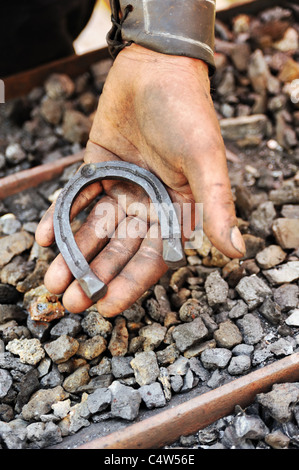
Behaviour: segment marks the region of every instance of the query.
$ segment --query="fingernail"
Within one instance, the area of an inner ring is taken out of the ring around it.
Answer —
[[[232,244],[237,251],[243,255],[245,254],[246,249],[244,241],[242,236],[237,226],[234,226],[231,230],[231,236],[230,234],[231,242]]]

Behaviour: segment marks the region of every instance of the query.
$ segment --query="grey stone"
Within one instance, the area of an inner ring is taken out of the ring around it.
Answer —
[[[262,364],[268,359],[275,356],[274,355],[270,350],[269,346],[269,344],[267,347],[255,349],[252,355],[252,365],[255,366]]]
[[[0,353],[0,368],[11,370],[12,369],[20,372],[25,373],[33,369],[33,366],[26,364],[22,363],[19,358],[14,357],[10,352],[2,352],[4,353]]]
[[[62,385],[64,379],[63,375],[59,372],[58,368],[57,368],[54,363],[52,370],[47,374],[43,377],[41,378],[40,383],[41,387],[44,388],[53,388],[59,385]]]
[[[232,352],[229,350],[225,348],[210,348],[212,349],[207,349],[203,351],[200,357],[200,359],[203,365],[208,369],[214,369],[219,368],[221,369],[227,366],[232,356]]]
[[[189,435],[187,436],[180,436],[179,440],[180,444],[184,447],[189,447],[198,443],[196,435]]]
[[[208,387],[214,389],[223,385],[225,381],[225,377],[219,369],[213,370],[215,369],[212,369],[213,371],[208,381],[207,382]]]
[[[2,268],[0,275],[2,283],[11,285],[12,286],[17,286],[18,282],[24,280],[24,278],[32,272],[33,266],[33,262],[25,260],[20,254],[20,256],[16,256],[7,264]]]
[[[83,427],[86,427],[90,425],[90,422],[84,417],[87,409],[86,400],[83,399],[83,401],[71,407],[70,411],[66,417],[59,422],[59,426],[61,430],[62,436],[66,436],[70,434],[74,434],[78,431]]]
[[[257,440],[263,439],[269,432],[268,428],[259,416],[252,416],[244,414],[236,417],[234,421],[234,425],[237,436],[241,438]]]
[[[61,401],[54,403],[51,407],[53,410],[54,414],[58,419],[62,419],[65,417],[66,417],[70,410],[71,406],[71,400],[69,399]]]
[[[289,315],[285,321],[286,324],[290,326],[299,327],[299,309],[295,309],[291,311],[290,310]]]
[[[268,297],[258,309],[261,314],[272,324],[275,325],[280,323],[281,317],[281,310],[280,306],[269,297]]]
[[[179,310],[179,316],[182,322],[189,322],[193,320],[200,315],[201,311],[201,307],[200,302],[196,299],[188,299],[187,301],[183,303]]]
[[[290,261],[275,268],[263,271],[263,274],[271,284],[282,284],[294,281],[299,279],[299,261]]]
[[[34,443],[36,448],[42,448],[50,446],[57,444],[62,441],[62,437],[60,428],[52,422],[46,423],[41,422],[33,423],[27,426],[27,437],[29,441]]]
[[[140,386],[149,384],[156,381],[157,377],[158,377],[160,372],[156,356],[153,351],[144,351],[146,352],[137,353],[130,363],[131,367],[133,368],[135,377],[137,382]]]
[[[277,189],[273,189],[273,190],[269,192],[269,198],[275,205],[292,204],[298,204],[299,202],[299,188],[294,188],[293,186],[285,184],[281,188]]]
[[[160,383],[156,382],[153,383],[148,385],[141,386],[138,390],[142,399],[144,402],[147,408],[151,409],[165,406],[166,402],[165,396],[161,387]]]
[[[67,335],[73,337],[77,335],[80,331],[81,330],[81,326],[80,317],[77,315],[73,315],[69,316],[66,316],[60,319],[58,323],[53,327],[51,328],[50,333],[52,338],[56,339],[63,335]]]
[[[189,348],[184,352],[184,356],[189,359],[195,357],[199,357],[203,350],[204,350],[208,348],[215,348],[216,346],[216,342],[214,339],[210,339],[210,340],[205,341],[198,343],[200,344],[195,344],[195,345]]]
[[[12,164],[15,165],[21,162],[26,158],[26,154],[22,148],[19,143],[12,143],[6,148],[5,155],[6,159]]]
[[[249,309],[251,310],[259,306],[264,300],[267,296],[272,294],[270,287],[261,279],[255,274],[242,278],[237,285],[235,289],[240,296],[247,304]]]
[[[283,249],[298,248],[299,244],[299,219],[278,218],[274,220],[272,227],[273,232],[277,242]]]
[[[208,336],[208,330],[199,316],[191,322],[179,325],[175,327],[172,333],[172,336],[175,342],[177,348],[182,352],[186,351],[189,348],[200,342],[202,340]]]
[[[27,404],[23,406],[22,412],[22,416],[24,420],[29,421],[33,420],[35,421],[39,421],[41,415],[46,414],[51,411],[51,406],[55,403],[62,400],[68,398],[68,393],[60,386],[53,389],[41,389],[34,393]]]
[[[272,201],[266,201],[259,205],[257,209],[253,211],[250,217],[250,225],[253,230],[257,235],[261,237],[265,237],[269,236],[272,232],[272,222],[276,216],[276,212]]]
[[[251,361],[249,356],[247,355],[239,355],[232,357],[228,367],[228,372],[232,375],[240,375],[244,374],[250,370],[251,366]]]
[[[221,131],[223,138],[232,141],[239,141],[246,138],[256,138],[261,139],[267,134],[268,128],[268,121],[267,117],[263,114],[255,114],[248,116],[241,116],[230,118],[225,118],[220,120]]]
[[[110,374],[112,369],[111,366],[111,359],[105,356],[103,358],[98,365],[91,367],[90,371],[89,372],[90,376],[101,376],[106,374]]]
[[[20,315],[20,310],[23,310],[23,314],[24,314],[24,310],[20,307],[21,308],[16,308],[17,306],[16,305],[19,299],[20,295],[16,288],[16,287],[7,283],[3,283],[3,280],[0,285],[0,300],[1,310],[4,308],[3,303],[4,305],[11,304],[11,309],[15,306],[15,310],[19,312]],[[2,274],[2,269],[1,271],[1,276]],[[18,318],[21,319],[21,317]]]
[[[13,257],[22,253],[32,247],[34,240],[33,236],[27,232],[22,231],[0,238],[0,268],[1,268],[11,261]]]
[[[110,386],[109,388],[112,394],[111,407],[111,416],[118,417],[127,420],[132,421],[138,416],[141,399],[140,393],[132,388],[124,385],[119,382],[120,381],[115,380]]]
[[[224,303],[227,301],[229,287],[227,283],[221,276],[219,272],[215,270],[208,275],[204,285],[207,296],[208,302],[211,307],[214,307]]]
[[[82,366],[77,369],[71,374],[66,377],[63,383],[63,388],[67,391],[71,393],[76,393],[76,392],[80,387],[85,385],[86,384],[90,381],[90,377],[88,372],[90,367],[89,364],[87,364]]]
[[[281,430],[277,429],[270,433],[265,437],[265,442],[271,446],[271,448],[276,449],[285,449],[289,448],[290,438],[284,434]]]
[[[171,389],[170,376],[167,368],[163,367],[161,367],[160,370],[160,374],[158,377],[158,381],[161,383],[166,401],[170,401],[170,400],[172,396]]]
[[[96,358],[105,351],[107,346],[107,342],[105,338],[101,335],[97,335],[80,342],[78,350],[76,352],[77,355],[87,360],[91,360]]]
[[[189,362],[190,370],[202,381],[207,381],[209,377],[209,373],[202,365],[202,364],[199,359],[195,357],[191,357],[189,360]]]
[[[248,307],[246,303],[241,299],[239,300],[237,300],[229,312],[229,318],[234,319],[242,317],[246,314],[248,313]]]
[[[199,378],[193,373],[191,369],[189,369],[184,377],[184,380],[183,385],[180,391],[183,392],[187,392],[191,390],[198,384],[199,380]]]
[[[44,345],[45,350],[54,363],[59,364],[65,362],[76,353],[79,348],[79,342],[75,339],[67,335],[62,335],[57,339],[51,342]]]
[[[174,375],[176,376],[171,376],[170,379],[171,387],[174,392],[177,393],[180,391],[183,385],[184,381],[183,382],[183,377],[178,375]]]
[[[255,315],[251,313],[247,313],[242,319],[237,320],[237,324],[241,331],[243,336],[243,339],[246,344],[253,345],[258,343],[262,338],[264,333],[262,325],[260,319]]]
[[[269,245],[269,246],[265,248],[256,255],[256,260],[259,266],[263,269],[269,269],[283,262],[287,256],[280,246],[276,245]]]
[[[0,233],[2,232],[3,235],[10,235],[17,232],[21,230],[22,225],[20,221],[13,215],[12,214],[8,214],[1,217],[0,218]]]
[[[243,438],[239,437],[236,432],[235,427],[232,425],[228,425],[224,431],[223,436],[221,439],[221,443],[227,448],[250,450],[255,448],[253,444],[250,440]]]
[[[219,431],[214,423],[213,424],[203,429],[198,431],[198,440],[200,444],[210,444],[217,440],[219,436]]]
[[[218,326],[217,324],[209,313],[205,312],[202,312],[200,316],[208,330],[209,334],[213,334],[218,328]]]
[[[280,286],[274,290],[273,296],[274,300],[280,307],[283,312],[284,312],[297,307],[299,300],[299,287],[295,284],[288,284],[288,283]]]
[[[167,368],[169,375],[185,375],[187,372],[190,366],[189,360],[186,358],[182,356],[180,356],[176,361]]]
[[[13,383],[13,380],[11,375],[8,371],[4,369],[0,369],[0,398],[4,398],[7,394],[9,390]]]
[[[163,323],[163,317],[164,319],[163,313],[160,306],[158,301],[157,300],[153,298],[148,298],[145,304],[146,310],[146,311],[151,318],[156,322],[160,322]]]
[[[267,393],[262,393],[257,395],[256,398],[257,402],[267,409],[269,413],[273,418],[282,423],[289,421],[292,417],[294,408],[299,401],[299,383],[295,382],[296,383],[290,383],[274,384],[271,391]]]
[[[135,303],[129,308],[123,311],[122,314],[128,321],[136,322],[137,323],[141,321],[145,314],[145,311],[143,307],[137,303]]]
[[[281,210],[281,214],[286,218],[293,218],[298,219],[299,217],[299,204],[295,205],[291,204],[286,204],[288,205],[284,205]]]
[[[102,335],[105,339],[112,331],[112,324],[102,316],[99,312],[95,311],[90,311],[84,318],[81,323],[83,329],[85,333],[86,333],[91,337],[98,335]]]
[[[37,338],[28,339],[15,339],[7,344],[6,349],[10,352],[19,356],[21,361],[27,364],[34,365],[41,361],[45,356],[45,352],[40,342]]]
[[[39,376],[40,377],[46,376],[45,375],[49,372],[52,362],[50,358],[49,357],[45,357],[39,364],[37,368],[37,369]]]
[[[228,321],[221,322],[218,329],[214,333],[214,338],[218,347],[221,347],[230,349],[242,342],[242,335],[236,324],[230,320],[226,320]]]
[[[276,341],[270,345],[269,350],[276,356],[284,356],[289,355],[293,353],[293,345],[285,338],[280,338],[280,339]]]
[[[244,343],[237,345],[232,349],[232,353],[237,356],[238,355],[246,355],[251,356],[254,350],[254,346],[253,345],[243,344]]]
[[[179,351],[174,343],[172,343],[164,349],[156,352],[156,355],[159,365],[165,365],[173,363],[180,355],[180,351]]]
[[[102,388],[106,388],[110,386],[113,381],[113,375],[111,374],[105,374],[103,375],[94,377],[88,382],[83,385],[81,385],[77,388],[77,392],[83,392],[92,393],[97,390],[95,389]]]
[[[26,448],[25,437],[21,435],[12,428],[11,423],[7,423],[3,422],[0,421],[0,436],[2,441],[7,449],[13,449],[15,450],[22,449]]]
[[[28,315],[26,325],[32,336],[40,340],[41,341],[45,341],[49,336],[49,330],[50,332],[52,326],[50,322],[46,322],[36,321],[31,319],[30,315]]]
[[[16,401],[15,410],[20,413],[24,405],[27,404],[31,396],[34,392],[40,388],[40,384],[38,378],[38,373],[36,369],[32,369],[24,374],[19,383],[18,386],[19,393],[18,393]]]
[[[144,351],[148,351],[156,349],[161,343],[164,339],[167,331],[167,328],[159,323],[155,322],[151,324],[140,328],[139,332],[139,336],[145,338],[144,342],[143,343],[143,349]]]
[[[75,90],[75,85],[72,79],[68,75],[61,73],[53,73],[45,80],[45,90],[48,97],[55,100],[62,98],[68,98],[72,95]]]
[[[91,414],[94,414],[104,410],[105,409],[111,404],[111,390],[105,387],[103,388],[99,388],[89,395],[87,399],[87,405],[89,410]]]
[[[111,369],[112,373],[115,378],[124,378],[132,376],[134,372],[130,364],[133,358],[132,356],[124,356],[126,357],[120,356],[116,356],[111,358]]]

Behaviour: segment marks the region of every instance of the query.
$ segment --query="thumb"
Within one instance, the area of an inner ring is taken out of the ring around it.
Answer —
[[[226,161],[225,147],[221,144],[216,148],[212,149],[188,161],[185,166],[185,175],[187,178],[196,203],[203,203],[203,229],[212,244],[225,255],[231,258],[239,258],[245,255],[245,244],[241,234],[237,226],[237,221]]]

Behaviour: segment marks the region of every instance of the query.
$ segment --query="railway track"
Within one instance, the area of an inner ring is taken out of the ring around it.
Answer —
[[[176,396],[162,412],[156,409],[144,411],[132,425],[116,420],[111,423],[105,422],[95,424],[63,439],[62,443],[56,445],[51,448],[104,449],[148,449],[161,448],[176,441],[182,435],[191,434],[232,413],[236,406],[246,407],[253,402],[257,394],[267,392],[277,383],[295,382],[299,381],[299,353],[297,352],[233,380],[210,391],[194,389],[190,392]],[[13,77],[8,77],[5,81],[6,100],[10,100],[29,93],[31,89],[37,86],[41,86],[50,73],[68,73],[72,78],[82,73],[96,60],[104,60],[108,57],[108,53],[105,49],[77,57],[68,58]],[[50,163],[36,166],[4,177],[0,179],[0,200],[24,190],[37,187],[41,182],[50,181],[61,174],[66,167],[82,161],[83,151]],[[261,0],[238,5],[232,8],[218,12],[218,19],[225,24],[231,17],[243,14],[254,14],[270,6],[279,5],[278,1],[272,2]]]

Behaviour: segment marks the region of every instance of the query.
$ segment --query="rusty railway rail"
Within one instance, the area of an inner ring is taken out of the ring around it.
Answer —
[[[9,175],[0,179],[0,200],[4,199],[7,197],[27,189],[35,187],[44,182],[49,181],[60,175],[66,167],[83,160],[84,151],[79,152],[79,153],[61,158],[53,162],[41,165]]]
[[[160,448],[175,441],[182,435],[191,434],[204,427],[233,412],[236,405],[245,407],[252,403],[257,394],[269,391],[274,383],[291,382],[299,380],[299,353],[295,353],[272,364],[259,369],[218,388],[194,398],[152,417],[146,419],[111,434],[91,441],[78,447],[78,449],[146,449]]]
[[[218,388],[188,400],[183,403],[127,426],[119,430],[77,446],[76,449],[147,449],[160,448],[175,441],[182,435],[187,435],[205,427],[219,419],[233,412],[236,405],[245,407],[252,403],[257,393],[268,392],[275,383],[292,382],[299,380],[299,352],[270,364]],[[50,73],[66,73],[73,77],[85,72],[92,63],[109,57],[107,47],[81,56],[72,56],[4,79],[6,97],[7,101],[26,94],[33,88],[41,85]],[[66,167],[83,159],[83,151],[77,154],[62,158],[54,162],[38,166],[0,179],[0,200],[11,195],[29,188],[35,187],[42,182],[48,181],[60,175]],[[280,0],[253,0],[217,12],[217,18],[224,22],[229,21],[235,15],[242,13],[254,14],[267,7],[280,5]],[[237,157],[228,150],[227,157],[232,161],[236,161]]]

